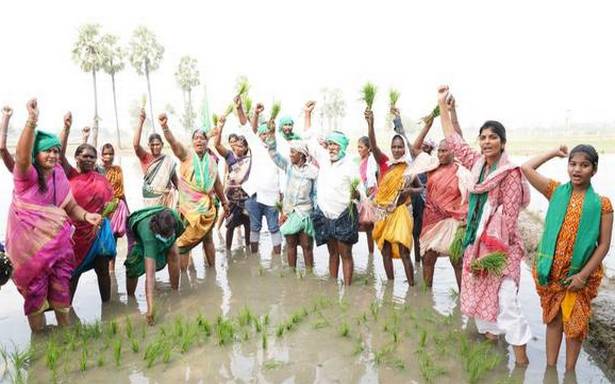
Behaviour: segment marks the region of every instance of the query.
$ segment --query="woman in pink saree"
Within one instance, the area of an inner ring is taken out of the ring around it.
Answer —
[[[454,129],[447,103],[449,97],[448,86],[441,86],[438,91],[438,100],[440,108],[442,126],[450,149],[463,166],[471,170],[473,181],[470,191],[465,235],[463,241],[464,253],[460,299],[462,312],[475,320],[478,332],[490,339],[496,339],[503,334],[507,342],[513,346],[517,364],[524,365],[528,363],[526,345],[531,337],[529,326],[521,310],[517,296],[520,276],[520,264],[524,254],[523,243],[519,233],[517,221],[520,210],[530,202],[529,186],[518,167],[510,161],[505,151],[506,133],[504,126],[496,121],[486,121],[479,130],[480,153],[470,147]]]
[[[8,215],[6,249],[14,268],[13,281],[24,299],[24,310],[33,331],[42,331],[45,325],[44,311],[54,309],[57,321],[60,326],[69,325],[70,293],[70,280],[74,267],[74,255],[71,238],[73,230],[71,220],[78,222],[84,221],[97,227],[101,221],[101,215],[88,213],[76,203],[70,191],[70,186],[64,171],[58,164],[60,149],[60,141],[56,135],[35,130],[38,118],[38,108],[36,98],[27,102],[28,120],[19,138],[16,150],[14,173],[14,192]]]

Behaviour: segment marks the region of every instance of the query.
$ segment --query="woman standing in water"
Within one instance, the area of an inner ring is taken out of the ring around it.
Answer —
[[[460,298],[462,312],[475,320],[478,332],[490,339],[497,339],[498,335],[504,334],[507,342],[513,346],[517,364],[524,365],[528,363],[526,345],[531,337],[529,326],[521,310],[517,296],[520,276],[520,264],[525,252],[517,225],[520,209],[529,205],[529,188],[519,168],[510,161],[505,151],[506,131],[503,125],[496,121],[486,121],[479,130],[480,153],[472,149],[455,130],[447,107],[448,87],[443,85],[438,91],[438,101],[440,109],[442,126],[449,148],[463,165],[471,170],[474,184],[470,191],[467,225],[463,243],[465,247]]]
[[[215,267],[215,250],[211,231],[215,222],[217,210],[214,200],[214,194],[219,198],[225,211],[229,212],[226,198],[223,192],[222,185],[218,176],[217,164],[213,156],[208,153],[208,137],[205,131],[198,129],[192,133],[192,150],[185,148],[174,136],[169,128],[166,114],[160,114],[159,119],[165,138],[170,145],[175,155],[180,161],[180,176],[178,184],[179,190],[179,211],[183,218],[187,222],[185,230],[177,239],[177,245],[180,255],[180,266],[182,271],[186,270],[189,264],[189,253],[191,249],[202,243],[208,266]],[[222,129],[225,119],[221,116],[218,129]]]
[[[116,240],[124,235],[126,231],[126,221],[129,213],[126,201],[124,190],[123,172],[121,167],[113,164],[115,152],[113,145],[109,143],[102,145],[102,166],[98,166],[98,171],[106,177],[113,190],[113,196],[117,203],[117,206],[110,218],[111,229]],[[115,257],[109,263],[109,269],[112,273],[115,269]]]
[[[161,136],[157,133],[153,133],[149,136],[148,141],[150,152],[146,152],[144,148],[140,145],[142,129],[146,118],[145,111],[142,109],[139,116],[139,123],[133,141],[133,147],[136,154],[140,161],[144,174],[143,186],[142,191],[145,207],[162,205],[174,209],[176,208],[176,194],[175,190],[177,185],[176,165],[169,155],[162,154],[163,144]]]
[[[70,283],[71,275],[74,269],[74,252],[71,239],[73,228],[70,222],[83,222],[96,227],[101,223],[101,215],[94,213],[89,213],[76,203],[70,191],[70,185],[63,169],[58,164],[61,143],[57,135],[35,130],[39,112],[36,98],[27,102],[28,120],[17,142],[14,173],[14,190],[8,216],[6,249],[14,268],[13,279],[18,290],[24,298],[24,310],[33,331],[41,331],[45,325],[44,310],[54,309],[58,324],[66,327],[69,323],[69,312],[71,305]]]
[[[368,135],[372,151],[376,160],[380,164],[385,163],[387,167],[383,173],[376,193],[373,200],[378,220],[374,223],[373,237],[382,253],[385,272],[389,280],[394,279],[393,258],[401,258],[408,284],[414,286],[414,269],[409,255],[413,240],[412,236],[413,218],[407,206],[411,204],[410,193],[419,193],[423,190],[415,176],[407,172],[410,160],[407,155],[407,147],[405,139],[399,134],[395,134],[391,141],[391,152],[393,157],[392,161],[381,151],[377,144],[374,128],[373,112],[369,109],[364,112],[368,127]]]
[[[383,174],[386,169],[386,162],[381,164],[377,164],[371,150],[368,136],[363,136],[358,139],[357,149],[359,156],[359,174],[362,182],[365,187],[366,196],[369,198],[373,196],[377,189],[377,185],[378,177]],[[373,222],[369,220],[373,218],[366,217],[363,221],[363,216],[367,216],[363,211],[368,209],[365,204],[371,204],[367,199],[363,199],[359,206],[359,224],[358,228],[359,232],[365,232],[366,234],[369,255],[373,255],[374,249],[374,243],[372,235],[373,227]]]
[[[609,250],[613,224],[613,209],[609,199],[598,195],[593,189],[591,180],[598,170],[598,153],[591,145],[578,145],[572,149],[568,158],[568,174],[571,180],[563,185],[540,174],[535,170],[544,163],[556,157],[565,158],[567,154],[567,147],[563,146],[527,161],[521,168],[532,186],[550,200],[546,216],[544,230],[532,271],[534,276],[543,311],[543,322],[547,324],[546,337],[547,366],[556,366],[563,334],[566,336],[566,371],[574,371],[583,342],[588,333],[588,325],[591,314],[591,301],[595,298],[603,276],[602,262]]]

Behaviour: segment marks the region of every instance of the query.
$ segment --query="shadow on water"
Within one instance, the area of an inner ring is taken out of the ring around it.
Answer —
[[[424,382],[453,383],[477,381],[489,383],[543,382],[548,383],[598,383],[609,382],[584,350],[580,356],[576,377],[565,377],[562,368],[565,360],[560,355],[559,370],[545,370],[544,331],[538,299],[528,268],[523,267],[519,295],[534,336],[527,347],[531,363],[527,368],[515,368],[510,348],[501,341],[496,345],[484,344],[472,322],[460,315],[454,274],[447,260],[438,259],[432,291],[424,288],[418,267],[416,287],[408,287],[401,265],[396,261],[394,282],[386,281],[380,255],[367,255],[363,233],[355,249],[355,279],[350,289],[329,278],[326,247],[316,248],[314,273],[307,273],[299,256],[298,272],[290,271],[281,255],[272,255],[268,235],[263,236],[260,255],[247,255],[239,245],[243,239],[237,238],[232,252],[224,251],[216,235],[217,257],[215,268],[206,268],[201,248],[193,250],[193,267],[182,275],[180,291],[171,291],[166,269],[157,273],[156,296],[157,315],[155,327],[146,327],[142,316],[145,310],[144,279],[140,280],[135,299],[126,296],[123,262],[127,243],[122,238],[114,279],[114,292],[110,303],[101,305],[94,272],[89,271],[81,280],[74,304],[75,316],[81,324],[64,331],[53,331],[32,338],[22,311],[23,301],[11,282],[0,290],[0,341],[6,350],[24,350],[31,346],[33,351],[31,366],[21,372],[32,382],[70,382],[86,380],[93,382],[163,382],[176,381],[199,382],[332,382],[391,383]],[[15,371],[2,366],[0,381],[11,382]],[[138,195],[133,190],[128,202],[137,207]],[[140,175],[134,164],[127,168]]]

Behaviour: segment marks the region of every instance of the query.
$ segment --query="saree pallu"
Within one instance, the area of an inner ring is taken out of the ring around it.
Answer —
[[[115,198],[119,199],[123,199],[125,194],[124,192],[123,175],[121,167],[114,165],[108,168],[102,168],[102,172],[109,182],[113,190],[113,194]]]
[[[144,206],[147,207],[162,205],[175,210],[176,201],[175,192],[173,186],[172,179],[175,172],[175,163],[168,155],[162,155],[151,162],[145,172],[142,189],[142,193],[144,201]]]
[[[229,211],[226,221],[226,227],[234,227],[242,223],[244,219],[249,217],[246,210],[245,205],[248,196],[241,186],[249,176],[251,170],[252,160],[251,154],[249,151],[247,156],[239,158],[233,158],[236,160],[229,165],[229,171],[227,175],[225,194],[227,198],[229,206]]]
[[[187,253],[202,241],[212,228],[217,216],[217,210],[211,195],[217,175],[217,163],[206,153],[201,160],[195,153],[183,161],[180,168],[180,177],[178,182],[179,198],[179,211],[186,223],[186,227],[183,233],[176,241],[180,253]]]
[[[303,232],[310,237],[314,238],[315,232],[313,223],[311,218],[309,214],[303,214],[297,211],[293,211],[293,212],[289,214],[287,219],[284,223],[280,228],[281,234],[285,236],[290,235],[294,235]]]
[[[127,205],[124,199],[119,199],[117,207],[113,213],[110,218],[110,222],[111,228],[113,235],[117,238],[123,237],[126,232],[126,223],[129,212]]]
[[[82,208],[91,213],[101,213],[105,207],[113,198],[113,192],[109,183],[105,177],[96,172],[92,172],[80,173],[70,179],[70,184],[75,200]],[[98,235],[92,225],[84,221],[74,223],[76,230],[73,236],[75,253],[75,268],[78,269]]]

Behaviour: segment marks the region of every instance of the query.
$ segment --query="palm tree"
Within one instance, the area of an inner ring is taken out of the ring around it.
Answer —
[[[345,103],[342,91],[338,88],[333,89],[323,88],[321,91],[323,98],[321,109],[321,122],[325,119],[328,121],[328,130],[339,130],[339,122],[345,115]]]
[[[175,73],[176,80],[184,95],[185,111],[183,121],[184,126],[187,131],[189,131],[193,128],[196,115],[193,111],[192,102],[192,95],[191,90],[200,84],[199,78],[200,74],[197,65],[197,60],[189,56],[183,56],[180,61],[178,69]]]
[[[129,44],[129,60],[139,75],[145,75],[147,84],[150,108],[150,119],[152,132],[155,132],[154,117],[151,90],[149,74],[159,68],[160,62],[164,53],[164,47],[157,42],[156,37],[150,30],[143,26],[139,26],[133,33],[133,37]]]
[[[98,121],[99,123],[97,96],[96,73],[100,68],[102,64],[103,58],[101,39],[99,35],[101,26],[98,24],[85,24],[80,27],[78,37],[72,49],[72,55],[73,61],[79,65],[83,71],[92,73],[94,94],[94,120],[92,134],[92,138],[94,145],[96,145],[98,136]]]
[[[105,72],[111,76],[112,84],[114,107],[116,126],[116,144],[120,149],[122,148],[117,108],[117,101],[115,83],[115,74],[121,71],[125,68],[125,59],[126,53],[124,49],[118,45],[118,36],[107,34],[102,37],[104,54],[102,67]]]

